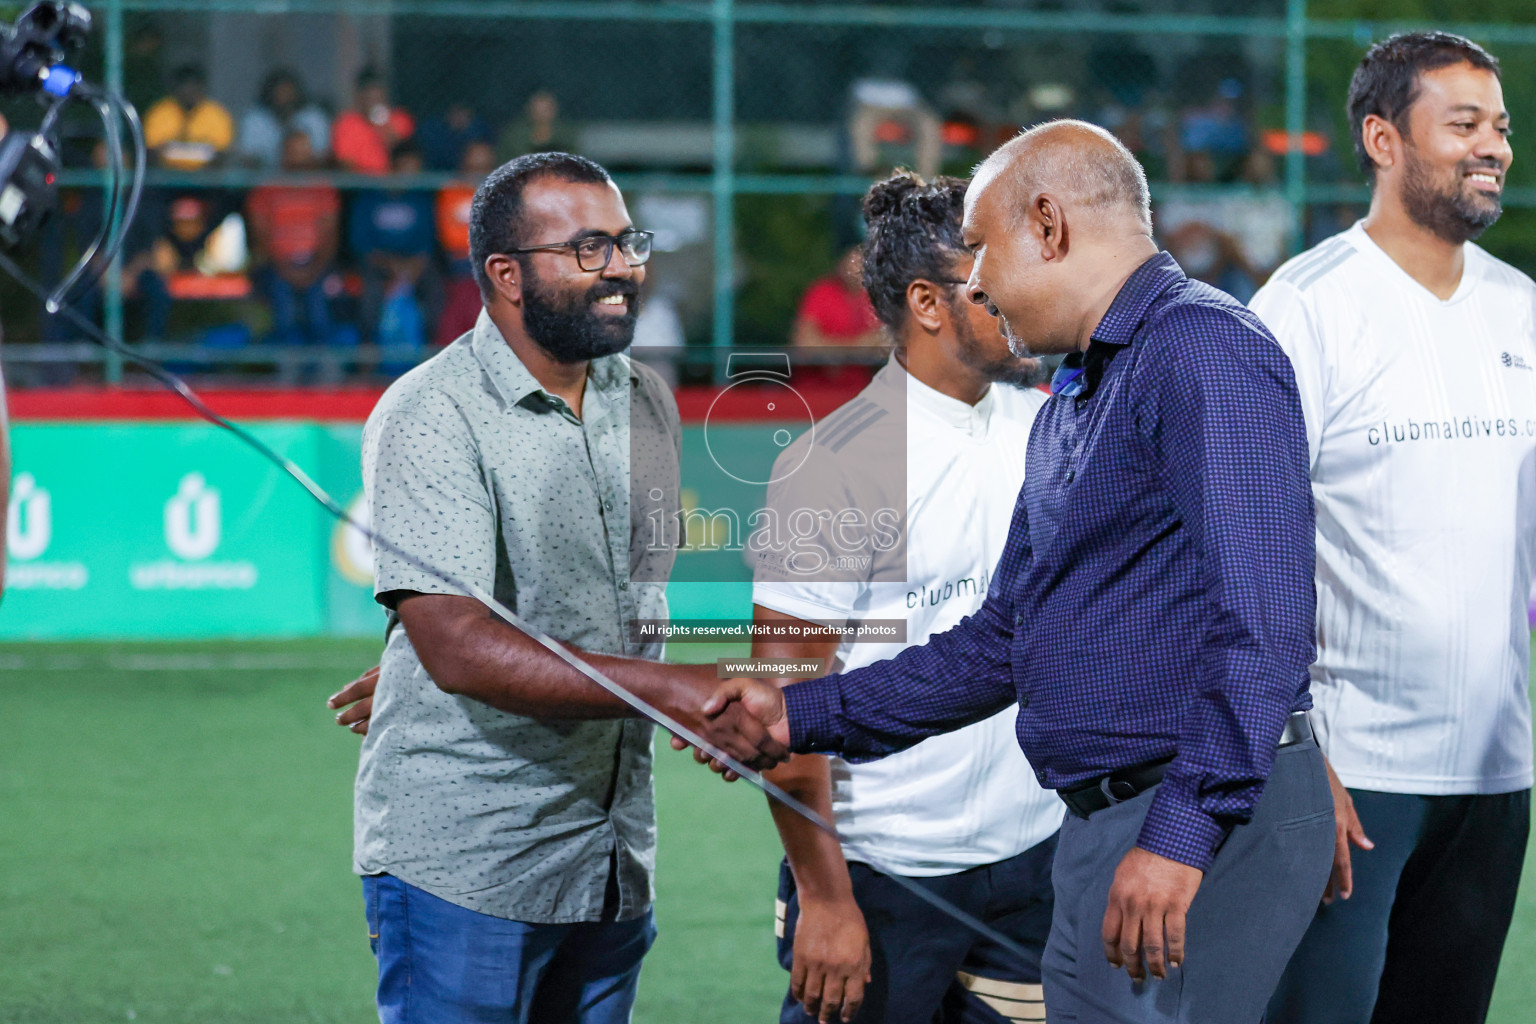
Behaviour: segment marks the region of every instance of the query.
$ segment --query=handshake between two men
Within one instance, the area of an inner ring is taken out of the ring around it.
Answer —
[[[710,745],[757,771],[766,770],[789,759],[789,730],[783,697],[776,687],[761,680],[749,678],[716,679],[694,666],[669,666],[678,670],[678,685],[667,707],[657,707],[691,728]],[[375,665],[328,699],[327,705],[337,712],[337,724],[363,736],[369,732],[380,669]],[[693,746],[695,759],[723,776],[726,782],[740,777],[723,762]],[[671,741],[674,750],[688,750],[692,745],[675,735]]]
[[[786,704],[782,692],[773,684],[754,678],[738,677],[723,681],[697,711],[707,727],[696,730],[703,739],[749,767],[761,771],[787,760],[789,756],[790,734]],[[739,774],[701,748],[693,747],[695,761],[708,765],[728,782],[737,780]],[[754,739],[758,727],[764,731],[750,757],[742,756],[727,748],[721,739],[736,741]],[[675,750],[686,750],[692,745],[682,738],[674,735],[670,743]]]
[[[506,712],[537,718],[594,719],[634,717],[638,712],[557,658],[531,638],[493,618],[475,598],[417,594],[400,601],[397,611],[427,672],[442,690],[481,701]],[[689,728],[717,750],[755,770],[765,770],[789,759],[789,731],[783,696],[774,684],[751,678],[718,679],[713,666],[674,665],[642,659],[596,654],[568,645],[573,652],[637,698]],[[374,719],[379,670],[375,666],[328,700],[340,724],[366,736]],[[701,750],[694,756],[733,782],[737,774]],[[690,745],[674,737],[674,749],[684,750]]]

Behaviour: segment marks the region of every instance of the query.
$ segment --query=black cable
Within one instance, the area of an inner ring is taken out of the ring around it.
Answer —
[[[44,299],[44,309],[51,314],[58,314],[62,303],[93,265],[97,268],[90,280],[98,279],[110,267],[123,245],[138,208],[144,184],[146,165],[146,149],[141,122],[132,106],[113,94],[82,84],[75,89],[95,109],[102,120],[109,152],[110,183],[108,201],[100,228],[91,243],[62,282]],[[127,121],[134,144],[134,160],[130,191],[124,205],[121,184],[123,163],[118,117]],[[50,108],[49,114],[54,116],[62,105],[63,100]],[[104,253],[100,248],[111,233],[111,238]],[[117,214],[123,206],[121,219]]]
[[[133,173],[129,194],[122,218],[119,222],[119,231],[103,257],[104,263],[109,264],[117,257],[123,246],[139,208],[144,188],[147,171],[147,147],[142,123],[134,106],[112,92],[102,92],[114,109],[128,124],[134,149]]]
[[[108,151],[108,175],[107,200],[97,232],[63,280],[45,300],[44,307],[49,314],[58,314],[59,304],[91,266],[103,243],[107,241],[115,225],[121,199],[121,181],[122,153],[117,124],[113,118],[111,109],[105,101],[98,98],[87,101],[101,118]],[[64,99],[56,102],[50,110],[50,115],[55,114],[69,99]]]

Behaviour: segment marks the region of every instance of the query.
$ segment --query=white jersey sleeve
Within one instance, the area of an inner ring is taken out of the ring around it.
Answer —
[[[1319,455],[1324,425],[1327,419],[1334,364],[1326,352],[1327,338],[1316,323],[1315,314],[1304,294],[1286,280],[1272,280],[1256,293],[1249,304],[1269,329],[1291,361],[1303,411],[1309,450],[1309,464],[1315,467]]]

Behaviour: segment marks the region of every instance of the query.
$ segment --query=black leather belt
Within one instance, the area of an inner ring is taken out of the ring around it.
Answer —
[[[1168,758],[1160,761],[1117,771],[1068,791],[1058,790],[1058,795],[1074,815],[1085,819],[1095,812],[1130,800],[1161,782],[1172,759]],[[1287,719],[1277,747],[1282,748],[1311,740],[1313,733],[1306,711],[1292,713]]]

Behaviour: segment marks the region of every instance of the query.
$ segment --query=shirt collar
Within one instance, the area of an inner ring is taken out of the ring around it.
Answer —
[[[890,385],[903,390],[906,402],[930,413],[949,426],[973,434],[986,428],[994,405],[993,394],[997,385],[989,387],[984,396],[974,406],[938,391],[907,372],[893,354],[879,376],[887,378]]]
[[[473,330],[471,344],[473,353],[503,402],[509,407],[522,403],[531,395],[537,394],[550,397],[512,349],[486,311],[482,308]],[[588,385],[608,394],[623,390],[633,380],[638,380],[638,373],[625,355],[617,354],[592,360],[588,368]]]
[[[1186,276],[1171,254],[1166,251],[1160,251],[1137,268],[1125,282],[1092,335],[1092,340],[1117,345],[1128,345],[1144,321],[1153,303],[1172,286],[1186,280]]]

